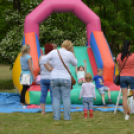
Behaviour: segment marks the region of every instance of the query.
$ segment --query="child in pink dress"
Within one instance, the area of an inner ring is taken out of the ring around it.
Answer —
[[[92,81],[92,77],[90,73],[87,73],[85,76],[85,83],[82,84],[81,89],[80,95],[79,98],[80,101],[82,96],[83,107],[84,117],[85,118],[87,118],[88,114],[88,110],[89,112],[90,119],[91,118],[93,118],[93,101],[96,100],[95,89],[95,85],[90,81]]]
[[[38,76],[36,78],[36,83],[37,85],[40,84],[41,77],[40,72],[38,72]]]

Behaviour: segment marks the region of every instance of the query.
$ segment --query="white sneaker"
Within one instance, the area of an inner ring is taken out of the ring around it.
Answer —
[[[125,120],[129,120],[129,115],[125,115]]]
[[[27,106],[23,105],[23,109],[26,109],[26,107]]]

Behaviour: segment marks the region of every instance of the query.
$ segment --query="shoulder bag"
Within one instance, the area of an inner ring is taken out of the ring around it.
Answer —
[[[76,84],[76,82],[74,78],[71,74],[64,62],[58,49],[57,51],[59,56],[61,61],[62,61],[63,64],[66,69],[70,75],[71,77],[71,84],[74,85]]]
[[[119,73],[119,75],[116,76],[114,80],[114,82],[116,85],[120,85],[120,74],[126,63],[126,62],[128,58],[128,55],[127,58],[121,69]]]

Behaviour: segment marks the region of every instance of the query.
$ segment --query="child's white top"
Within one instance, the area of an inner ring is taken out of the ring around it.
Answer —
[[[43,62],[45,57],[47,56],[42,56],[39,62],[40,68],[41,79],[50,79],[51,71],[48,71],[45,67]],[[50,66],[51,65],[51,61],[49,61]]]
[[[38,75],[36,78],[36,84],[40,84],[41,76],[42,75]]]
[[[84,78],[85,76],[85,71],[78,71],[77,74],[77,80],[81,79],[79,78]]]
[[[51,79],[59,78],[68,79],[70,80],[71,78],[70,74],[68,72],[64,66],[62,62],[59,57],[58,52],[57,54],[57,50],[54,50],[52,51],[44,57],[44,62],[43,60],[44,64],[45,64],[51,60],[52,62],[52,64],[51,64],[54,69],[52,70],[51,75]],[[59,49],[59,51],[64,62],[68,69],[70,70],[70,64],[72,64],[74,66],[78,65],[77,64],[77,60],[74,56],[72,52],[68,51],[67,50],[62,48],[63,49]]]
[[[92,97],[96,98],[95,91],[95,85],[93,83],[89,82],[90,83],[87,82],[82,84],[81,88],[80,97],[79,95],[80,99],[82,97]]]

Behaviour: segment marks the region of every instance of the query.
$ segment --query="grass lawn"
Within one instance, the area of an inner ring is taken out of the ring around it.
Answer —
[[[113,112],[101,112],[95,111],[94,114],[94,118],[92,119],[84,119],[83,117],[83,113],[81,112],[71,113],[71,121],[64,121],[63,118],[63,112],[60,121],[54,121],[53,118],[53,114],[51,113],[47,113],[46,115],[42,115],[39,113],[12,113],[8,114],[4,113],[0,113],[0,134],[90,134],[134,134],[134,129],[133,125],[134,121],[134,115],[131,115],[131,117],[129,121],[125,121],[123,113],[119,112],[116,113],[118,114],[113,114]],[[10,69],[9,71],[9,66],[5,65],[0,66],[0,92],[16,92],[12,84],[12,74]]]
[[[14,89],[14,86],[12,80],[12,70],[10,70],[10,65],[1,65],[0,63],[0,91],[1,93],[1,90],[7,89],[5,90],[9,89],[7,90],[11,89]]]
[[[52,115],[52,113],[47,113],[46,115],[42,115],[39,113],[24,113],[0,114],[0,134],[133,134],[134,132],[133,121],[134,123],[134,118],[133,114],[128,122],[124,120],[124,116],[122,113],[118,112],[118,113],[114,115],[113,112],[106,112],[108,113],[100,112],[96,112],[98,111],[94,112],[94,118],[92,119],[84,119],[83,116],[82,112],[71,113],[72,120],[70,121],[64,121],[63,118],[63,113],[62,116],[62,120],[58,121],[54,121]]]

